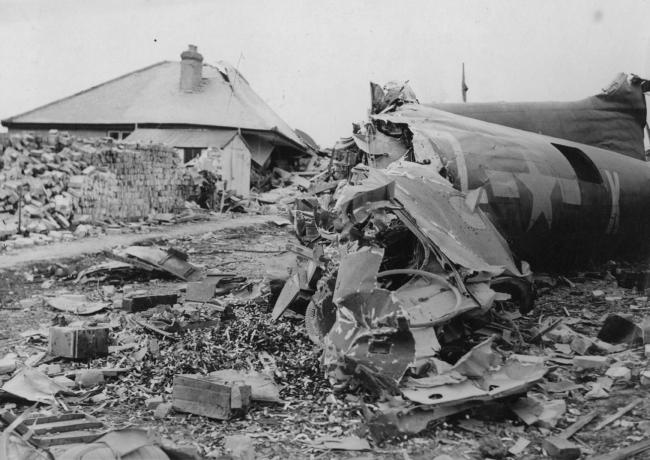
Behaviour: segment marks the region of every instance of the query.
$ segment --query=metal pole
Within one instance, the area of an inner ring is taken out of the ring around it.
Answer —
[[[18,234],[22,233],[21,227],[22,221],[22,208],[23,194],[23,190],[22,185],[17,187],[17,189],[19,197],[18,202]]]

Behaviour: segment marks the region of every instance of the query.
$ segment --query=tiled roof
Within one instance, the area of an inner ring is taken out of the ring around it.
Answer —
[[[184,92],[180,90],[180,62],[164,61],[109,81],[68,97],[2,121],[4,126],[19,124],[81,124],[85,125],[100,124],[169,124],[235,128],[276,132],[301,146],[305,145],[291,128],[256,94],[237,70],[225,62],[220,62],[215,66],[203,64],[201,86],[196,92]]]

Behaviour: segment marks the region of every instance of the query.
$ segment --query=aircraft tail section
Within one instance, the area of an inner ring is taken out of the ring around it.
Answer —
[[[620,73],[608,87],[598,94],[578,101],[560,102],[498,102],[476,103],[438,103],[424,104],[430,107],[471,118],[606,149],[639,159],[646,159],[643,139],[647,113],[644,92],[650,91],[650,82],[635,76],[630,76]]]

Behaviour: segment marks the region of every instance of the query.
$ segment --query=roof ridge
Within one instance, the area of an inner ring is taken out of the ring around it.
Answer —
[[[48,103],[19,114],[7,118],[0,121],[4,124],[8,122],[10,123],[15,119],[32,113],[73,98],[89,92],[106,85],[112,83],[141,72],[146,71],[152,68],[165,64],[177,62],[175,61],[164,60],[127,73],[109,80],[103,82],[86,89]]]

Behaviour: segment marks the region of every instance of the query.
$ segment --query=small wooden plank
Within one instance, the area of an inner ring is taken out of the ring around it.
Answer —
[[[49,423],[58,421],[62,421],[86,419],[87,415],[80,413],[68,413],[64,414],[49,416],[44,416],[32,417],[25,419],[24,423],[27,425],[32,425],[36,424]]]
[[[7,426],[11,425],[16,421],[17,417],[8,410],[0,410],[0,420]],[[27,427],[24,422],[17,425],[13,430],[25,438],[30,438],[33,434],[30,428]]]
[[[100,432],[95,429],[105,429],[104,424],[94,417],[85,414],[77,413],[69,413],[56,416],[33,417],[28,419],[16,427],[15,431],[38,446],[43,447],[73,443],[78,443],[91,441],[97,438]],[[13,422],[17,418],[8,412],[4,413],[0,411],[0,417],[5,423],[9,421]]]
[[[99,428],[103,428],[104,424],[97,420],[80,420],[74,419],[72,420],[58,421],[47,423],[39,423],[31,426],[36,436],[49,433],[58,433]]]
[[[570,438],[579,431],[592,421],[598,416],[598,411],[592,411],[592,412],[581,417],[578,420],[558,434],[558,437],[565,439],[569,439]]]
[[[600,422],[593,430],[597,431],[621,417],[638,405],[643,400],[639,398],[633,401],[627,405],[620,409],[614,414]]]
[[[537,332],[530,340],[529,343],[534,343],[541,339],[544,335],[559,326],[563,321],[562,317],[552,322],[551,324]]]
[[[85,443],[93,441],[99,437],[102,431],[85,431],[81,430],[77,431],[61,433],[48,436],[40,436],[37,438],[33,438],[33,442],[40,447],[47,447],[78,443]]]

